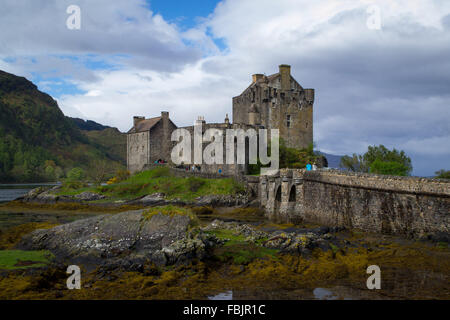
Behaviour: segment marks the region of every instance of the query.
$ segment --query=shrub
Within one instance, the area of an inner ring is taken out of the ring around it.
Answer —
[[[115,177],[119,182],[122,181],[126,180],[130,176],[130,172],[127,170],[118,170]]]
[[[107,181],[108,186],[109,185],[119,182],[118,181],[117,177],[114,177],[110,179]]]
[[[84,179],[84,173],[83,169],[77,167],[72,169],[67,173],[67,179],[71,181],[80,181]]]

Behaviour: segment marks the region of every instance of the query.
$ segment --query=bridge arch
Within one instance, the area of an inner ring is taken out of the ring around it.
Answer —
[[[276,216],[279,215],[280,207],[281,207],[282,195],[282,190],[281,185],[277,185],[275,188],[274,208],[274,212]]]
[[[291,186],[289,194],[289,200],[290,204],[292,202],[296,202],[297,198],[296,192],[296,188],[295,184]]]

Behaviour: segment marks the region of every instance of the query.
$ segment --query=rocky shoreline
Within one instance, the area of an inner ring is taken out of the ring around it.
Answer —
[[[163,193],[156,193],[130,200],[119,200],[109,201],[106,196],[96,193],[87,191],[73,196],[55,194],[61,186],[57,186],[50,188],[39,187],[32,190],[22,197],[15,200],[25,203],[50,204],[63,203],[68,203],[87,204],[95,206],[107,206],[129,205],[152,206],[175,205],[184,206],[188,205],[193,206],[219,206],[223,207],[246,206],[257,206],[258,204],[246,194],[228,195],[208,195],[196,198],[192,201],[186,201],[179,199],[167,199]],[[101,202],[93,202],[99,200],[105,200]]]
[[[50,250],[55,256],[57,261],[63,261],[70,264],[80,263],[96,267],[113,265],[117,267],[135,269],[137,265],[142,265],[146,262],[151,262],[159,266],[164,266],[190,263],[193,259],[202,260],[210,254],[211,250],[223,245],[230,240],[217,237],[213,232],[219,230],[228,230],[235,236],[241,238],[246,243],[276,250],[282,253],[299,254],[308,254],[315,248],[326,250],[333,248],[330,242],[334,237],[329,233],[337,230],[327,228],[307,229],[291,232],[279,231],[269,232],[258,230],[252,226],[235,222],[226,222],[219,220],[215,220],[203,227],[193,225],[196,219],[187,215],[177,214],[170,215],[159,212],[148,217],[146,210],[137,210],[119,213],[114,215],[108,214],[80,220],[45,230],[37,230],[25,236],[16,248],[23,250]]]

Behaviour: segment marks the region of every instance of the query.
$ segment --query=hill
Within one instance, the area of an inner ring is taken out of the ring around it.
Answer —
[[[85,120],[78,118],[67,117],[68,119],[72,121],[74,125],[78,127],[80,130],[87,131],[94,131],[92,130],[98,131],[106,129],[111,127],[103,125],[91,120]]]
[[[327,159],[329,168],[340,168],[340,161],[342,156],[337,155],[329,154],[322,152],[319,151],[318,153],[325,156]]]
[[[82,133],[89,139],[91,143],[96,145],[100,149],[104,150],[104,151],[110,158],[120,162],[125,165],[127,160],[127,141],[126,134],[121,132],[116,128],[107,127],[106,129],[100,130],[83,130]]]
[[[38,90],[36,85],[24,78],[0,70],[0,182],[29,182],[54,181],[61,178],[73,167],[82,167],[88,175],[95,174],[95,168],[100,163],[111,171],[123,167],[116,157],[107,152],[104,147],[93,142],[69,119],[65,116],[51,96]]]

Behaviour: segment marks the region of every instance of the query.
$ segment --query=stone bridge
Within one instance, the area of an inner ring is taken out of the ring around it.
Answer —
[[[279,173],[271,176],[260,176],[260,203],[269,219],[279,222],[296,222],[301,219],[301,214],[303,207],[303,178],[304,170],[281,170]]]
[[[414,237],[432,234],[443,234],[450,238],[450,180],[413,177],[384,176],[364,173],[353,173],[336,170],[323,170],[309,171],[297,169],[282,169],[275,175],[259,177],[259,184],[258,191],[260,203],[265,212],[267,217],[276,222],[295,222],[306,221],[331,226],[340,226],[361,229],[366,231],[395,234],[401,234]]]

